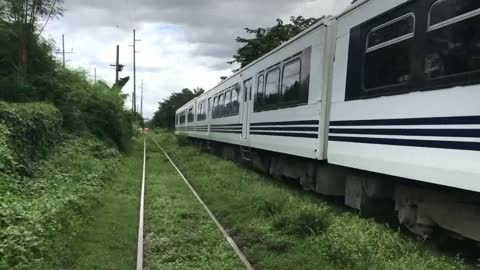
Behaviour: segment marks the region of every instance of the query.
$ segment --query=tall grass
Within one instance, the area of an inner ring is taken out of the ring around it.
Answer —
[[[237,242],[257,269],[469,269],[462,261],[435,255],[401,234],[371,220],[363,219],[354,214],[342,211],[312,195],[293,190],[269,178],[199,151],[192,147],[179,144],[173,134],[163,133],[155,136],[167,150],[210,207],[232,234]]]

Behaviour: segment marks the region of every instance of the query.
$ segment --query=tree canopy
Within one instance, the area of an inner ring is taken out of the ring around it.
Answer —
[[[20,83],[24,84],[28,78],[29,72],[30,58],[34,56],[31,46],[35,45],[36,40],[40,35],[48,21],[55,17],[62,16],[64,11],[63,6],[63,0],[0,0],[0,19],[4,22],[9,23],[15,27],[10,28],[16,43],[15,51],[16,49],[18,57],[15,67],[17,71],[17,75]],[[44,21],[42,26],[38,25],[42,19]]]
[[[186,88],[177,93],[174,93],[159,103],[159,109],[155,113],[153,118],[151,122],[151,127],[172,129],[175,128],[175,114],[178,109],[185,104],[194,98],[204,93],[204,91],[202,88],[198,88],[191,90]]]
[[[315,18],[309,18],[307,19],[301,16],[293,17],[290,18],[290,23],[285,23],[280,19],[276,20],[277,24],[275,26],[266,28],[262,27],[259,27],[255,29],[245,28],[246,33],[255,37],[249,38],[237,37],[236,40],[238,43],[243,44],[237,51],[237,52],[233,57],[234,59],[228,63],[240,63],[242,68],[269,52],[279,46],[284,42],[288,40],[314,24],[321,19]]]

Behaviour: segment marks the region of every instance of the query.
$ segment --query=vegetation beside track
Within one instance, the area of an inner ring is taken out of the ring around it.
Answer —
[[[171,156],[211,209],[230,233],[255,268],[260,269],[412,269],[468,269],[461,261],[434,255],[417,243],[386,227],[371,220],[363,219],[352,213],[342,211],[310,194],[293,190],[278,182],[211,155],[202,153],[180,140],[170,133],[161,133],[154,136]]]
[[[110,174],[118,165],[118,150],[107,147],[97,139],[84,137],[80,138],[67,136],[64,141],[55,147],[45,159],[30,164],[31,173],[28,177],[18,174],[0,171],[0,242],[0,269],[60,269],[65,268],[64,259],[69,256],[69,240],[76,234],[83,223],[89,210],[99,202],[99,193],[110,182]]]
[[[213,222],[164,155],[152,139],[148,137],[147,156],[147,176],[145,200],[145,238],[144,247],[145,269],[243,269],[242,264]]]
[[[140,192],[143,163],[143,138],[136,138],[133,143],[132,150],[122,156],[117,171],[113,172],[111,185],[99,195],[99,205],[89,213],[89,221],[83,225],[76,237],[69,242],[69,258],[63,258],[68,264],[69,269],[112,269],[121,270],[134,269],[136,264],[136,255],[138,223],[139,196]]]

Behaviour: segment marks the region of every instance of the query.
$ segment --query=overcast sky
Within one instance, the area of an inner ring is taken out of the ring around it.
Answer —
[[[133,87],[132,65],[133,61],[132,48],[128,46],[133,42],[132,29],[137,29],[137,38],[143,40],[137,43],[137,50],[141,51],[137,56],[137,93],[139,97],[141,83],[144,79],[144,115],[149,119],[158,108],[158,102],[171,94],[184,88],[202,87],[207,90],[220,81],[220,77],[231,75],[232,66],[227,64],[238,47],[234,40],[238,36],[245,36],[243,28],[247,27],[270,26],[274,24],[277,17],[286,20],[292,15],[301,15],[305,17],[316,17],[335,14],[346,8],[351,0],[64,0],[66,11],[64,17],[49,22],[44,35],[56,42],[57,46],[61,45],[61,34],[65,34],[66,51],[73,50],[74,54],[67,54],[67,64],[71,67],[80,67],[88,71],[93,76],[95,67],[97,71],[97,78],[104,80],[111,85],[115,79],[115,71],[109,64],[114,64],[116,45],[120,44],[120,62],[126,66],[121,76],[131,76],[131,82],[123,89],[125,93],[131,94]],[[130,107],[131,101],[130,96],[126,104]]]

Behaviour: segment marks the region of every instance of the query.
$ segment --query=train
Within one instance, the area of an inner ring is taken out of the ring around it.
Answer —
[[[340,14],[326,17],[282,45],[236,72],[210,90],[190,101],[175,112],[175,134],[189,137],[201,146],[218,153],[229,159],[240,161],[275,177],[298,180],[305,189],[324,195],[344,198],[345,204],[365,216],[375,216],[393,213],[401,224],[417,235],[427,238],[439,228],[455,237],[480,242],[480,0],[358,0]]]

